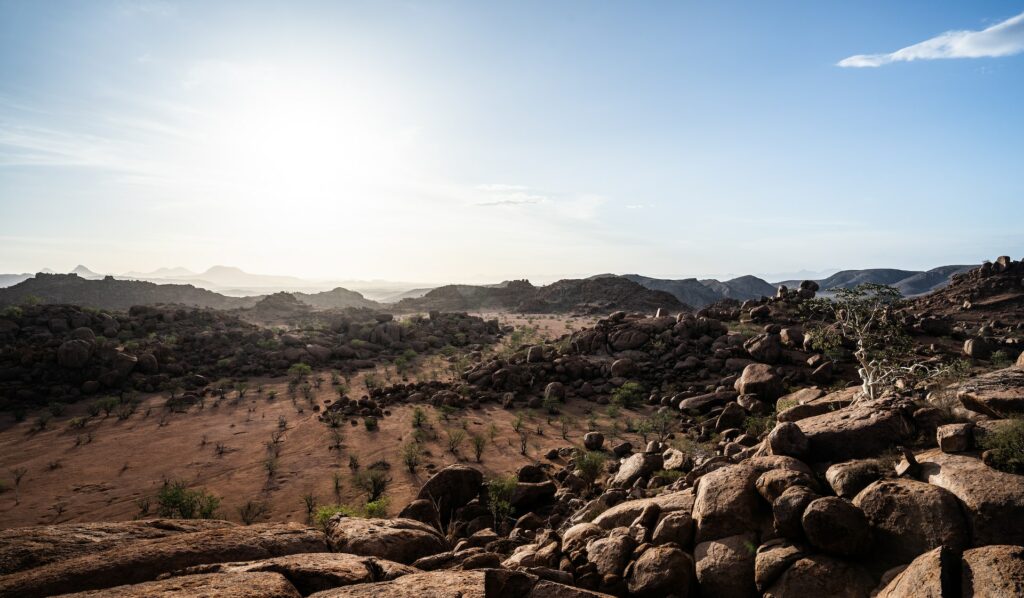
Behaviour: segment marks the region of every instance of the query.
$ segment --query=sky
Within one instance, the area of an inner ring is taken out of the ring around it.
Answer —
[[[306,2],[126,0],[49,2],[0,0],[0,272],[68,271],[77,264],[112,273],[181,266],[200,271],[214,264],[315,278],[464,282],[525,278],[541,281],[611,272],[674,278],[876,267],[921,269],[1024,253],[1024,2],[641,2]]]

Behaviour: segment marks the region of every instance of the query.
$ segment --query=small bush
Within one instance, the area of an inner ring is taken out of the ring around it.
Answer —
[[[626,409],[633,409],[641,404],[643,397],[643,388],[638,382],[626,382],[612,393],[611,403]]]
[[[368,518],[387,518],[387,510],[389,501],[386,497],[382,497],[374,501],[368,501],[364,507],[363,514]]]
[[[210,519],[214,517],[220,504],[220,499],[212,495],[204,489],[189,489],[183,480],[165,481],[156,498],[158,516],[167,518],[200,519]]]
[[[321,527],[326,533],[329,520],[336,515],[341,515],[347,517],[355,517],[359,515],[358,511],[346,505],[325,505],[316,508],[314,519],[315,523]]]
[[[300,379],[304,378],[312,373],[312,368],[307,364],[300,362],[289,367],[288,374],[294,379]]]
[[[363,421],[365,428],[369,431],[377,431],[379,428],[379,424],[377,418],[373,416],[366,416]]]
[[[766,415],[764,416],[750,416],[745,418],[743,426],[746,433],[756,438],[773,429],[776,423],[774,415]]]
[[[372,502],[376,501],[382,497],[388,485],[392,481],[386,472],[380,469],[372,469],[368,469],[357,474],[354,479],[355,486],[363,491],[367,494],[367,502]]]
[[[1018,474],[1024,473],[1024,419],[1015,419],[1007,420],[1008,423],[996,430],[985,434],[981,439],[981,448],[986,450],[986,461],[993,467],[1002,471]]]
[[[604,470],[606,461],[606,457],[603,453],[595,451],[579,451],[578,449],[574,458],[577,474],[591,488],[596,480]]]
[[[250,500],[240,507],[238,507],[238,510],[241,521],[246,525],[250,525],[263,515],[267,510],[267,505],[263,502],[261,502]]]
[[[448,451],[454,454],[457,454],[461,445],[464,441],[466,436],[465,430],[458,429],[456,430],[447,430],[448,444]]]
[[[515,476],[511,475],[505,475],[489,479],[486,484],[487,490],[488,507],[492,515],[496,529],[501,529],[512,512],[511,500],[517,485],[517,480]]]
[[[410,442],[403,446],[402,453],[402,459],[410,473],[414,473],[421,462],[422,458],[422,449],[417,442]]]
[[[475,458],[477,463],[482,462],[482,455],[486,446],[487,440],[484,436],[475,434],[471,436],[471,440],[474,451]]]

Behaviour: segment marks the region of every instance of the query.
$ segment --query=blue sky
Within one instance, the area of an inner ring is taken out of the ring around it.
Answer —
[[[539,281],[611,271],[673,277],[872,267],[922,268],[1024,254],[1024,115],[1023,2],[728,2],[617,3],[571,2],[174,2],[168,1],[40,2],[0,0],[0,271],[69,270],[79,262],[103,273],[225,263],[251,270],[316,277],[459,281],[529,277]]]

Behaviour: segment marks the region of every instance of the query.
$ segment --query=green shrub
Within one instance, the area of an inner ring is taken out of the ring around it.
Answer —
[[[363,419],[365,427],[368,431],[375,431],[379,429],[379,424],[377,418],[373,416],[368,416]]]
[[[504,526],[507,518],[511,515],[512,511],[511,499],[517,486],[517,480],[515,476],[511,475],[506,475],[493,478],[486,482],[487,491],[488,507],[492,515],[496,528],[499,529]]]
[[[643,388],[638,382],[626,382],[612,393],[611,403],[623,408],[632,409],[640,405],[643,399]]]
[[[312,368],[307,364],[300,362],[290,366],[287,373],[295,379],[300,379],[312,374]]]
[[[368,518],[387,518],[387,510],[389,501],[386,497],[382,497],[374,501],[370,501],[366,503],[363,510],[363,514]]]
[[[756,438],[769,431],[774,428],[776,423],[774,415],[767,415],[763,416],[749,416],[744,420],[743,427],[746,433]]]
[[[574,458],[577,474],[581,479],[587,483],[588,487],[592,486],[598,477],[603,472],[606,461],[606,455],[600,452],[594,451],[585,451],[577,450]]]
[[[336,505],[326,505],[315,508],[314,522],[326,531],[328,521],[336,515],[341,515],[347,517],[355,517],[359,516],[358,511],[349,506],[340,504]]]
[[[980,447],[988,451],[986,461],[993,467],[1002,471],[1018,474],[1024,473],[1024,419],[1014,418],[1006,421],[1007,423],[995,431],[987,433],[981,438]]]
[[[197,519],[210,519],[214,517],[220,504],[220,499],[203,489],[189,489],[185,481],[181,480],[165,481],[162,487],[156,496],[158,516],[168,518]]]

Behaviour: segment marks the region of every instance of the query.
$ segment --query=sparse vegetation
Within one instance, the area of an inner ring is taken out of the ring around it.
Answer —
[[[595,482],[604,470],[606,462],[606,457],[603,453],[595,451],[587,451],[577,450],[574,457],[574,462],[576,469],[577,475],[587,484],[588,488],[592,488]]]
[[[189,489],[184,480],[168,481],[164,482],[156,497],[157,509],[157,515],[161,517],[189,519],[210,519],[215,517],[220,504],[220,499],[203,489]]]
[[[631,381],[625,383],[614,391],[610,400],[612,404],[627,409],[634,409],[641,404],[643,397],[643,388],[639,383]]]
[[[250,500],[238,508],[239,517],[245,525],[250,525],[267,512],[267,505],[263,502]]]
[[[1006,423],[994,431],[988,432],[983,436],[980,443],[981,447],[986,450],[986,461],[993,467],[1002,471],[1017,474],[1024,474],[1024,419],[1018,418],[1005,420]]]

